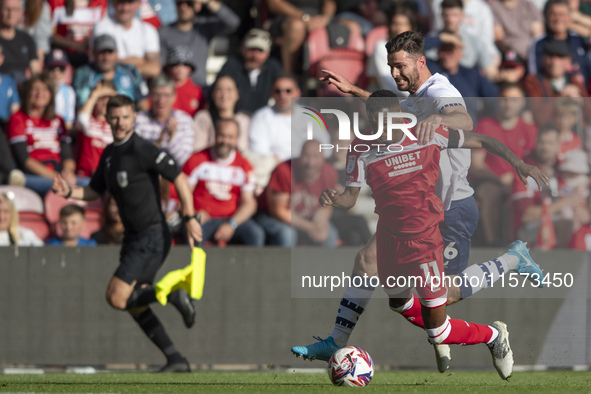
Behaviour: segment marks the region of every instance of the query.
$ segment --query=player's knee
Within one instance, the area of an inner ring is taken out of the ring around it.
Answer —
[[[367,276],[377,276],[377,256],[375,250],[372,248],[365,247],[365,248],[358,252],[355,259],[354,270],[355,273],[360,275],[367,274]]]
[[[126,310],[127,304],[127,300],[122,297],[118,294],[114,292],[110,291],[108,291],[106,295],[106,298],[107,302],[112,308],[120,310]]]

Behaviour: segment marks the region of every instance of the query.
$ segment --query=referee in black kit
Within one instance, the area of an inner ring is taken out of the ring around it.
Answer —
[[[114,142],[106,147],[101,157],[99,165],[88,186],[72,188],[59,174],[54,180],[52,191],[63,197],[88,201],[95,200],[108,190],[114,196],[125,228],[125,234],[120,256],[120,264],[111,279],[106,292],[106,299],[113,308],[128,311],[151,341],[163,352],[168,361],[160,372],[190,372],[189,363],[175,347],[161,323],[148,305],[156,301],[153,283],[156,274],[170,250],[171,236],[161,208],[159,185],[159,175],[174,183],[181,201],[183,218],[186,225],[189,243],[191,248],[202,240],[202,230],[194,211],[193,198],[187,179],[170,156],[134,133],[135,115],[134,102],[126,96],[118,95],[111,98],[107,105],[107,120],[112,130]],[[187,327],[192,327],[195,317],[195,311],[188,295],[183,291],[174,291],[168,299],[182,314]]]

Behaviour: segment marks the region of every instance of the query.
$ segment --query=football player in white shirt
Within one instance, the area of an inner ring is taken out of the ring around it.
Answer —
[[[466,179],[470,161],[470,151],[457,149],[441,151],[440,174],[436,187],[436,194],[444,202],[445,220],[439,225],[444,243],[445,275],[463,277],[461,287],[449,287],[447,306],[475,294],[479,290],[489,287],[507,271],[512,270],[540,278],[536,283],[541,287],[542,271],[531,257],[524,243],[520,241],[514,242],[505,254],[495,259],[468,267],[469,253],[471,238],[476,228],[479,214],[473,192]],[[433,140],[435,131],[440,126],[467,131],[473,130],[473,122],[466,110],[464,101],[460,94],[445,77],[437,73],[432,75],[426,64],[422,34],[408,31],[400,34],[386,44],[389,65],[399,90],[409,92],[411,96],[401,102],[401,110],[415,114],[419,122],[414,129],[420,145]],[[350,286],[343,294],[333,330],[328,338],[307,346],[294,346],[291,350],[298,357],[328,361],[334,352],[346,344],[359,318],[372,298],[374,289],[366,280],[363,287]],[[353,277],[377,277],[376,234],[356,256],[353,269]],[[320,80],[333,84],[342,92],[358,97],[368,98],[370,93],[353,85],[343,77],[329,70],[323,70],[327,75]],[[449,368],[452,354],[448,345],[434,345],[437,359],[438,370],[443,373]],[[478,286],[471,286],[470,277],[491,278],[490,282],[479,280]]]

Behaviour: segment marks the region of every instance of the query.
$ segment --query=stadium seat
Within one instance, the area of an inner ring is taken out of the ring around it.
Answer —
[[[59,230],[57,223],[59,220],[59,213],[62,207],[69,204],[76,204],[85,208],[86,225],[82,236],[87,238],[91,234],[100,228],[100,224],[102,208],[102,203],[101,199],[90,202],[69,199],[65,199],[53,193],[47,193],[44,200],[45,204],[45,217],[49,225],[51,234],[55,235],[59,235]]]
[[[32,212],[19,212],[19,225],[23,227],[27,228],[31,230],[42,240],[46,240],[50,235],[50,229],[43,215],[38,213]]]
[[[324,69],[329,69],[343,76],[353,84],[362,88],[367,87],[367,78],[365,74],[365,53],[354,51],[347,49],[333,49],[322,58],[318,63],[318,70]],[[344,94],[337,89],[333,84],[321,84],[317,90],[318,97],[328,97],[343,96]],[[316,77],[320,77],[323,73],[319,73]]]
[[[365,39],[365,46],[366,56],[369,57],[372,55],[376,45],[379,41],[384,39],[388,39],[388,26],[378,26],[371,30],[367,35]]]
[[[45,211],[43,201],[38,194],[30,189],[24,188],[26,187],[10,186],[5,185],[0,187],[0,193],[8,195],[8,197],[12,199],[18,212],[31,212],[43,215]]]
[[[364,75],[365,59],[365,44],[362,35],[350,31],[343,26],[337,25],[330,25],[326,28],[317,29],[310,33],[306,41],[305,53],[305,68],[307,67],[309,77],[316,80],[324,74],[320,71],[324,68],[329,69],[343,76],[356,85],[365,87],[366,79]],[[318,88],[318,96],[343,96],[333,85],[321,85]]]

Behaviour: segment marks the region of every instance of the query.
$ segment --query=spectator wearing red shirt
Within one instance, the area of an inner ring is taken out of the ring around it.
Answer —
[[[561,98],[555,100],[554,121],[554,125],[559,132],[560,140],[560,147],[559,162],[563,162],[569,154],[570,152],[582,149],[582,143],[581,139],[574,131],[577,127],[581,128],[582,124],[582,110],[580,105],[574,100],[570,98]]]
[[[292,159],[281,163],[273,170],[268,184],[259,197],[259,212],[255,215],[255,219],[265,231],[267,244],[273,246],[288,247],[292,247],[292,235],[291,220],[292,216],[291,207],[291,179]]]
[[[479,203],[484,235],[486,244],[491,246],[499,244],[501,239],[500,217],[499,212],[510,194],[515,175],[513,168],[507,162],[480,149],[472,151],[472,164],[469,174],[478,179],[473,185],[475,189],[475,196]],[[476,126],[475,132],[495,138],[507,146],[519,157],[523,159],[534,149],[537,135],[537,127],[527,123],[521,118],[521,113],[526,103],[523,90],[516,83],[503,83],[500,89],[500,97],[498,101],[498,111],[495,116],[481,119]]]
[[[55,115],[53,90],[49,80],[42,76],[35,76],[26,83],[23,108],[11,116],[7,126],[7,136],[14,156],[18,165],[26,174],[26,187],[33,189],[42,196],[50,190],[55,176],[60,173],[70,185],[76,185],[75,166],[70,147],[71,139],[67,134],[65,125],[62,119]]]
[[[559,173],[558,155],[560,147],[559,142],[559,132],[550,125],[540,129],[534,152],[526,159],[527,163],[538,166],[549,178],[549,186],[544,185],[541,192],[537,190],[537,185],[529,183],[526,188],[520,180],[516,178],[513,185],[513,209],[515,216],[514,228],[518,229],[518,238],[533,245],[537,244],[538,235],[543,216],[542,200],[549,197],[551,201],[548,207],[548,211],[551,216],[556,236],[556,248],[566,247],[571,237],[573,228],[573,212],[585,202],[585,198],[578,193],[570,193]]]
[[[89,40],[92,35],[94,25],[100,21],[105,15],[107,8],[107,0],[71,0],[73,4],[71,7],[66,6],[67,0],[48,0],[52,10],[52,32],[51,41],[53,46],[58,47],[68,52],[70,62],[75,68],[88,63]]]
[[[263,246],[265,242],[265,235],[263,230],[252,218],[257,208],[257,203],[254,196],[255,184],[252,166],[236,149],[240,127],[234,119],[221,119],[216,122],[215,129],[215,145],[192,155],[183,168],[188,177],[190,186],[194,187],[193,194],[195,211],[201,215],[201,221],[203,232],[203,242],[212,241],[220,243],[234,243],[252,246]]]
[[[179,46],[172,49],[168,54],[165,69],[166,74],[174,81],[176,90],[176,100],[172,108],[184,111],[193,117],[198,110],[202,108],[203,100],[203,93],[201,88],[192,81],[190,77],[197,67],[189,55],[187,54],[188,48]]]
[[[305,142],[299,158],[295,160],[290,204],[292,208],[291,224],[296,230],[297,237],[293,245],[315,245],[327,247],[336,247],[339,236],[336,227],[331,223],[332,207],[324,207],[320,206],[318,198],[326,188],[335,188],[338,182],[337,172],[327,163],[319,148],[320,142],[314,140]]]
[[[78,134],[78,145],[77,176],[82,177],[91,177],[97,169],[101,156],[106,146],[113,142],[112,130],[106,120],[106,109],[109,99],[117,93],[112,82],[108,81],[103,81],[98,83],[91,93],[88,100],[84,104],[79,111],[75,127]]]

